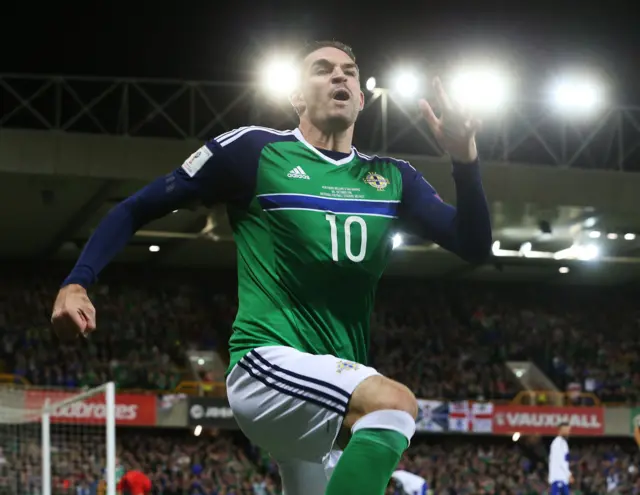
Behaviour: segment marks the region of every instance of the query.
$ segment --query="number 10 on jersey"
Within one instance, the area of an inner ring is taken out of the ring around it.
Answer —
[[[335,214],[326,214],[326,219],[329,223],[330,227],[331,247],[331,254],[333,261],[339,261],[339,253],[343,248],[347,258],[351,261],[358,263],[364,260],[366,254],[367,244],[367,226],[365,220],[358,216],[348,216],[344,222],[344,241],[341,235],[339,240],[337,223]],[[354,247],[352,244],[352,229],[360,229],[360,244],[358,252],[354,254]]]

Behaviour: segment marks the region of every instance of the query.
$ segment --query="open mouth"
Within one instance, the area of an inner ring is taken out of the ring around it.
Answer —
[[[350,96],[349,92],[347,90],[343,89],[337,89],[333,94],[332,98],[339,101],[345,101],[349,100]]]

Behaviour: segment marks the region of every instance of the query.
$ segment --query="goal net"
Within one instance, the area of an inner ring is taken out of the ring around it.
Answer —
[[[115,387],[113,383],[108,383],[82,393],[53,390],[24,388],[8,385],[0,385],[0,495],[75,495],[79,493],[103,493],[107,495],[115,495],[116,467],[115,426]]]

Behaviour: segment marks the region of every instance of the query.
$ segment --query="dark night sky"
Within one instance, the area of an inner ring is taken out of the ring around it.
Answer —
[[[337,38],[352,45],[359,57],[363,76],[379,75],[396,62],[418,60],[431,72],[441,71],[462,58],[478,54],[502,59],[534,88],[537,81],[570,64],[602,69],[611,79],[617,99],[624,103],[640,103],[640,70],[637,53],[640,35],[631,1],[616,0],[589,4],[583,1],[532,2],[527,0],[500,3],[479,1],[433,2],[316,2],[307,6],[306,2],[228,0],[224,2],[191,0],[175,1],[119,1],[87,2],[80,9],[70,2],[54,2],[43,8],[23,1],[22,7],[3,6],[0,34],[2,45],[0,72],[28,72],[114,76],[162,77],[208,80],[239,80],[248,78],[263,47],[311,39]]]

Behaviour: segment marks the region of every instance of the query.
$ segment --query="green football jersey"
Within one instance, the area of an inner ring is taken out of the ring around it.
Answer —
[[[225,201],[238,252],[239,307],[230,341],[231,368],[249,351],[257,347],[272,345],[288,346],[312,354],[326,354],[366,364],[369,344],[369,325],[377,284],[387,264],[392,248],[392,238],[401,217],[415,224],[418,232],[437,241],[447,248],[455,250],[454,239],[447,238],[456,219],[456,210],[441,201],[435,191],[411,165],[404,161],[360,154],[355,148],[348,154],[318,150],[305,141],[300,131],[279,131],[257,127],[236,129],[211,140],[182,164],[182,171],[207,202]],[[467,166],[468,171],[459,172],[464,183],[477,188],[483,202],[484,198],[476,167]]]

